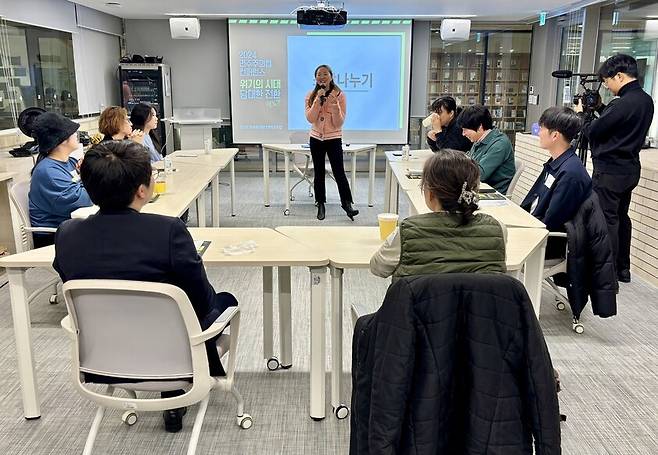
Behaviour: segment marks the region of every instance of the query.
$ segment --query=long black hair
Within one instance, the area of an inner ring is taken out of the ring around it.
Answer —
[[[152,109],[155,109],[150,104],[144,103],[140,103],[133,107],[130,116],[130,120],[134,129],[139,129],[143,131],[146,123],[151,119]],[[155,132],[157,128],[150,131],[149,135],[157,151],[160,152],[161,146],[158,136]]]
[[[323,68],[328,71],[332,78],[329,84],[329,88],[325,88],[325,94],[328,95],[331,91],[336,90],[339,94],[341,90],[334,82],[333,77],[333,72],[331,68],[326,64],[322,64],[317,67],[314,72],[314,77],[316,77],[319,70]],[[323,87],[316,83],[315,87],[310,96],[308,105],[311,106],[313,103],[317,95],[317,92]]]

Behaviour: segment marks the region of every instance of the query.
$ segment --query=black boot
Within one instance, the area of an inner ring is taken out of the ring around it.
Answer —
[[[353,221],[355,216],[359,214],[359,211],[353,208],[351,202],[345,202],[341,204],[341,206],[344,210],[349,218]]]
[[[324,203],[317,203],[318,210],[317,213],[317,219],[320,220],[324,220],[325,218],[325,207]]]

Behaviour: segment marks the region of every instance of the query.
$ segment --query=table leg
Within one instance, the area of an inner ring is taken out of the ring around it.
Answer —
[[[311,287],[311,323],[310,334],[311,346],[310,369],[310,417],[314,420],[321,420],[325,418],[325,375],[326,357],[325,334],[325,307],[326,267],[310,267]]]
[[[343,269],[330,267],[331,281],[331,347],[332,351],[331,384],[331,402],[334,412],[337,413],[339,407],[346,407],[341,403],[341,399],[343,364],[342,360],[343,322]],[[348,415],[345,412],[344,416]]]
[[[374,194],[375,178],[376,151],[376,147],[373,147],[369,154],[370,163],[369,161],[369,184],[368,203],[369,207],[373,207],[374,203],[373,198]]]
[[[544,260],[546,244],[546,240],[544,240],[543,245],[529,256],[525,263],[524,270],[523,282],[529,295],[531,301],[537,317],[538,319],[539,317],[542,291],[543,271],[544,267]]]
[[[230,176],[231,180],[230,193],[230,198],[231,216],[235,216],[234,204],[235,198],[235,158],[234,156],[231,160],[230,165]]]
[[[353,152],[352,153],[351,174],[351,190],[353,197],[354,200],[356,200],[356,168],[357,158],[356,160],[357,154]]]
[[[40,418],[40,403],[36,378],[34,356],[31,335],[31,325],[25,276],[25,269],[16,269],[8,268],[7,272],[9,280],[9,290],[12,312],[18,367],[18,371],[21,388],[24,416],[27,420]]]
[[[273,346],[273,267],[263,267],[263,356],[266,362],[274,357]]]
[[[264,190],[264,205],[269,208],[270,205],[270,187],[269,164],[269,149],[263,145],[262,149],[263,159],[263,168]]]
[[[279,326],[281,367],[288,370],[292,365],[292,327],[291,304],[291,271],[290,267],[279,266],[278,269],[278,293],[279,315]]]
[[[290,152],[284,152],[284,157],[285,187],[286,191],[285,198],[285,206],[284,215],[289,215],[290,211],[290,178],[289,174],[290,170]]]
[[[211,186],[211,194],[212,216],[212,227],[219,227],[219,218],[220,202],[219,204],[220,196],[219,177],[219,173],[212,179]]]
[[[198,227],[202,228],[206,226],[206,215],[205,192],[205,188],[199,195],[196,200],[197,213],[198,223]]]
[[[384,196],[384,212],[391,213],[391,204],[392,182],[392,170],[389,162],[387,158],[386,163],[385,171]]]

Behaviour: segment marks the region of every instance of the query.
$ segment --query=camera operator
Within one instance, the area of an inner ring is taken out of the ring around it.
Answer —
[[[653,117],[653,100],[642,88],[637,79],[638,73],[636,60],[629,55],[617,54],[607,59],[599,69],[598,74],[604,84],[617,98],[612,100],[607,106],[601,105],[597,109],[600,115],[583,128],[583,133],[590,143],[593,166],[592,185],[597,194],[608,225],[612,247],[616,260],[616,268],[619,281],[630,282],[630,257],[631,223],[628,213],[632,191],[637,186],[640,176],[640,163],[639,154]],[[580,100],[573,108],[578,112],[582,112],[582,104]]]

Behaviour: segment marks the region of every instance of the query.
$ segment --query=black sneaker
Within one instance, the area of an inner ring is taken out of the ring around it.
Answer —
[[[630,270],[626,269],[624,269],[618,271],[618,281],[621,282],[626,283],[630,283],[631,281],[631,277]]]
[[[182,423],[183,417],[186,413],[187,407],[174,409],[168,410],[163,411],[163,417],[166,431],[172,433],[179,432],[182,428]]]

